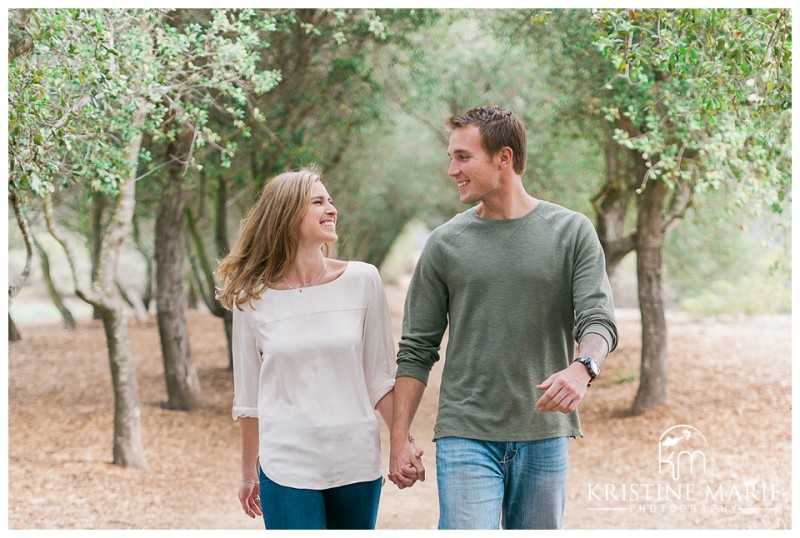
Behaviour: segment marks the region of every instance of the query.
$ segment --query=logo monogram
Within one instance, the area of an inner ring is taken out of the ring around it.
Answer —
[[[694,427],[687,425],[676,425],[664,431],[660,437],[658,453],[659,461],[659,474],[669,473],[676,482],[684,473],[706,472],[706,456],[702,449],[708,447],[708,443],[702,433]]]

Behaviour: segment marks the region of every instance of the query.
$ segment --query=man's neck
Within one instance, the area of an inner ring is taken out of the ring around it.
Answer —
[[[475,208],[476,213],[481,217],[488,220],[503,220],[520,218],[526,215],[535,208],[539,200],[526,192],[520,181],[506,192],[497,194],[486,198],[479,203]]]

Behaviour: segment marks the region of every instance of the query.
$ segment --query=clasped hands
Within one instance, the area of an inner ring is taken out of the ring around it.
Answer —
[[[425,481],[425,470],[420,457],[425,453],[414,444],[413,438],[410,435],[408,439],[396,444],[392,444],[390,456],[389,480],[396,484],[399,489],[410,487],[415,484],[417,480]]]
[[[589,376],[582,364],[575,367],[571,366],[554,374],[538,385],[536,389],[545,391],[536,404],[536,408],[545,412],[553,412],[570,413],[576,409],[586,392]],[[401,489],[413,486],[417,480],[425,481],[425,470],[421,460],[423,453],[414,443],[414,439],[409,434],[408,439],[392,440],[390,458],[389,479]]]

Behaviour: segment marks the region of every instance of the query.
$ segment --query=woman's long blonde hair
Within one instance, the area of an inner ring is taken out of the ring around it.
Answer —
[[[311,189],[315,182],[320,181],[320,174],[316,168],[304,168],[297,171],[283,173],[273,178],[264,185],[255,204],[241,223],[237,237],[228,255],[220,261],[217,273],[222,282],[222,288],[218,290],[216,297],[224,308],[231,310],[233,306],[259,299],[266,289],[284,277],[296,257],[299,240],[299,224],[308,209],[308,203]],[[322,248],[324,256],[331,256],[333,249],[332,244],[326,243]]]

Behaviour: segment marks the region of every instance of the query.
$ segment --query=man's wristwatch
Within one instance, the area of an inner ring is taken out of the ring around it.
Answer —
[[[578,357],[573,360],[573,362],[581,362],[585,367],[590,376],[590,380],[587,384],[587,387],[591,386],[591,384],[596,378],[599,375],[600,371],[598,363],[594,359],[587,357]]]

